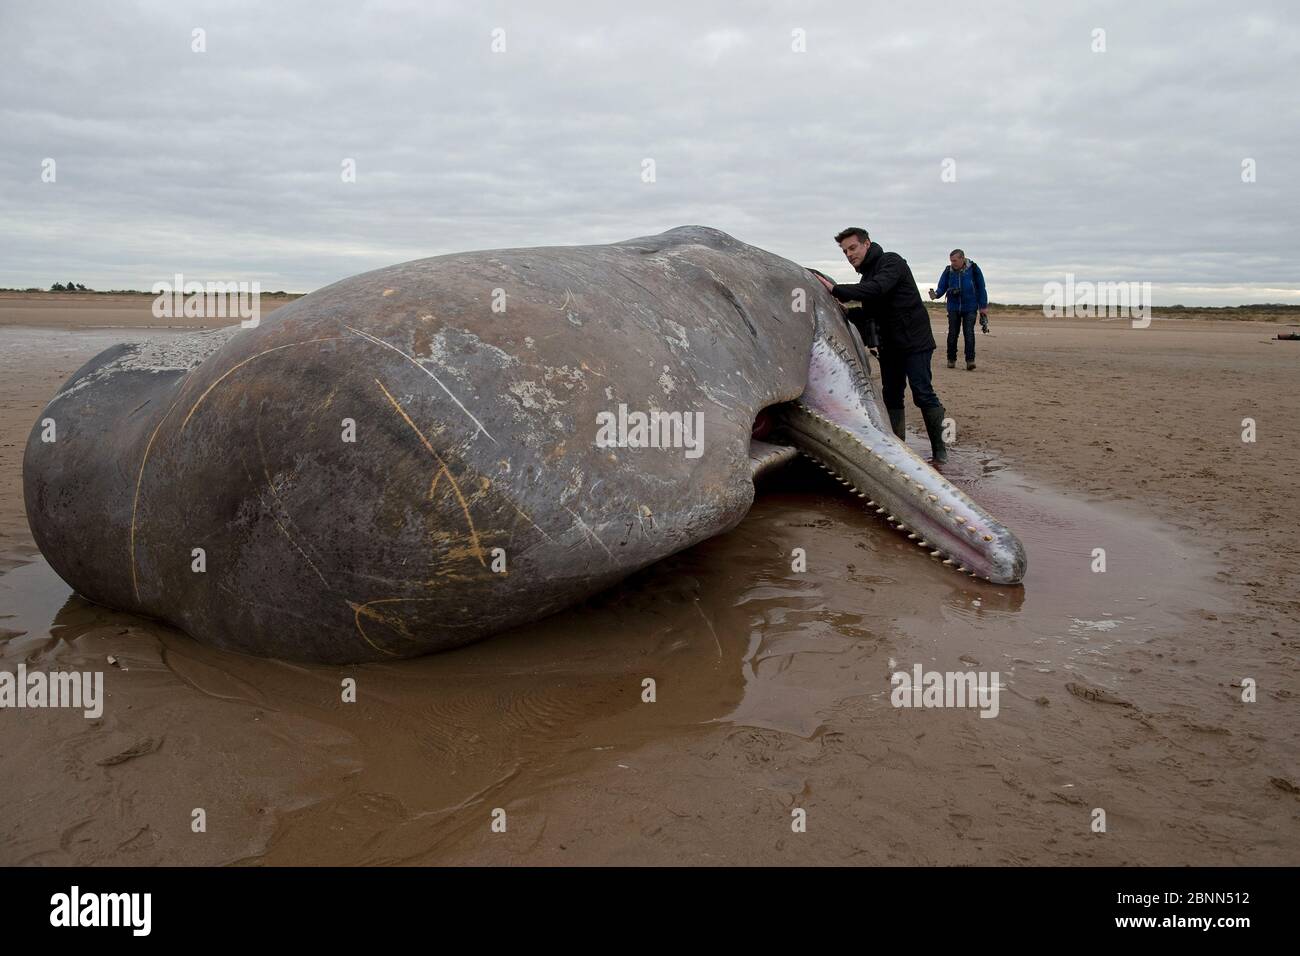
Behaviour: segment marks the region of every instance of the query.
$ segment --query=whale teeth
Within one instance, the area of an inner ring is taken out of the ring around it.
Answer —
[[[929,548],[929,543],[924,540],[918,541],[918,545],[924,548]]]
[[[950,559],[945,559],[943,562],[944,565],[949,566],[953,566],[954,562]]]
[[[987,535],[987,534],[983,536],[983,540],[987,542],[991,542],[993,540],[993,536],[991,535]]]
[[[947,513],[951,513],[953,509],[949,506],[944,505],[946,506],[942,506],[942,510]]]
[[[878,514],[883,514],[885,513],[885,509],[883,508],[878,507],[875,513]]]
[[[977,533],[977,528],[972,525],[968,525],[966,528],[967,531],[971,533]]]
[[[910,541],[911,540],[917,540],[918,536],[917,535],[913,533],[909,533],[908,537]]]
[[[941,556],[941,552],[937,550],[930,552],[930,556],[936,558]]]
[[[929,501],[933,502],[937,502],[937,496],[931,494],[927,496]]]

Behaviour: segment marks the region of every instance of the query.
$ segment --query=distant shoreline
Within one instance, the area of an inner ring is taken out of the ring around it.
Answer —
[[[146,321],[117,323],[127,326],[152,326],[158,324],[148,312],[155,297],[152,293],[133,290],[58,292],[0,289],[0,300],[7,311],[26,311],[29,320],[32,313],[50,309],[100,308],[119,313],[143,311],[149,316]],[[1176,319],[1241,322],[1259,322],[1277,324],[1300,323],[1300,305],[1260,303],[1231,306],[1153,306],[1151,316],[1156,319]],[[1028,317],[1042,313],[1043,306],[1038,304],[993,303],[988,304],[991,316]],[[275,291],[260,293],[260,300],[274,308],[296,300],[308,293]],[[925,302],[932,318],[945,316],[944,302]],[[31,324],[47,324],[42,322],[23,321],[16,316],[0,316],[0,325]],[[1078,317],[1086,320],[1103,321],[1111,317],[1104,316]],[[206,322],[202,328],[229,324],[224,321]]]

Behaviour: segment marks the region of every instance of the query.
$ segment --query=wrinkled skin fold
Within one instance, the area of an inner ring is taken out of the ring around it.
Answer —
[[[1026,558],[1014,536],[911,452],[883,426],[865,358],[823,286],[800,266],[705,227],[683,227],[658,235],[602,246],[499,250],[443,256],[398,265],[341,281],[276,310],[258,325],[110,348],[76,372],[40,415],[24,457],[24,498],[36,543],[61,577],[91,601],[167,621],[211,645],[276,658],[337,663],[413,656],[455,647],[568,607],[657,560],[736,526],[753,503],[755,475],[804,451],[945,560],[994,582],[1019,582]],[[601,420],[624,410],[699,415],[698,448],[604,446],[597,441]],[[750,441],[753,422],[764,413],[775,429],[768,441]]]

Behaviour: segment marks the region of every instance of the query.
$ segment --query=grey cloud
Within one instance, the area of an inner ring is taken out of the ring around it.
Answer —
[[[995,300],[1040,301],[1043,283],[1064,277],[1154,282],[1157,302],[1300,301],[1300,271],[1289,248],[1298,200],[1299,110],[1293,93],[1300,38],[1286,4],[1181,4],[1176,12],[1108,2],[1084,10],[1026,3],[868,5],[820,4],[366,4],[329,12],[308,4],[55,3],[0,11],[0,284],[26,286],[73,278],[98,287],[145,287],[165,276],[259,279],[265,288],[309,289],[393,261],[473,248],[614,241],[692,222],[712,225],[794,259],[849,277],[829,237],[846,224],[860,224],[909,258],[920,283],[930,285],[957,244],[986,268]],[[39,181],[43,157],[58,161],[58,183]],[[207,29],[207,53],[190,52],[192,28]],[[1240,182],[1244,157],[1258,162],[1258,183]],[[489,52],[494,27],[506,29],[507,53]],[[357,183],[339,180],[344,157],[357,161]],[[1091,52],[1091,30],[1106,29],[1107,53]],[[656,160],[657,182],[640,182],[641,160]],[[807,54],[790,50],[794,28],[807,30]],[[952,157],[958,181],[940,181],[940,163]]]

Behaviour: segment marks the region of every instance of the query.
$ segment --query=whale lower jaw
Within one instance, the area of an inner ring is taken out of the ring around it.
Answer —
[[[883,420],[866,366],[845,345],[821,336],[813,343],[807,385],[801,398],[770,409],[777,428],[773,440],[782,441],[811,458],[864,501],[868,507],[936,559],[956,569],[997,584],[1020,584],[1027,564],[1024,548],[1014,534],[898,439]]]
[[[869,508],[937,560],[960,571],[997,584],[1017,584],[1023,579],[1026,563],[1023,547],[1011,532],[893,436],[867,426],[839,422],[817,409],[796,401],[782,410],[783,435],[789,442],[864,501]]]

